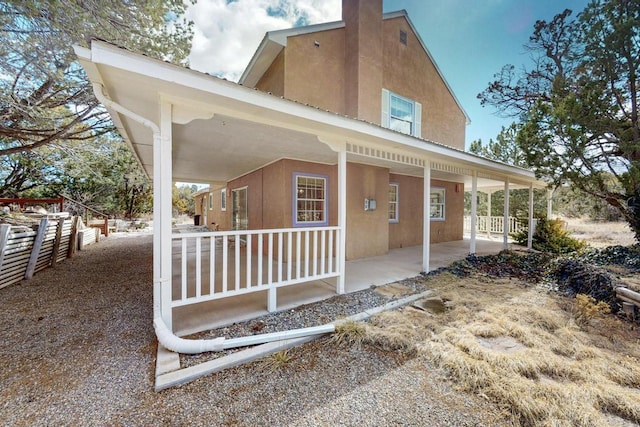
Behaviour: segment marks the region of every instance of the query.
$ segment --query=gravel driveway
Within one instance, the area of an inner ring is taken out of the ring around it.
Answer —
[[[500,413],[482,398],[456,392],[442,374],[419,358],[405,359],[400,355],[377,350],[337,347],[325,338],[291,350],[292,359],[278,368],[259,362],[205,377],[183,386],[155,393],[153,389],[156,343],[152,327],[152,237],[148,235],[114,236],[81,252],[52,269],[41,272],[31,280],[0,290],[0,425],[211,425],[250,426],[257,425],[330,426],[337,425],[370,426],[386,425],[453,426],[500,425]]]

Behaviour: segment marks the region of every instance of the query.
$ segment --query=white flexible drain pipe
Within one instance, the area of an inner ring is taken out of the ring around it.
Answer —
[[[175,352],[187,354],[194,354],[209,351],[219,351],[223,350],[222,343],[226,340],[223,338],[219,338],[208,340],[189,340],[178,337],[169,330],[164,322],[159,316],[159,313],[154,313],[154,329],[159,342],[168,349]],[[152,121],[139,115],[119,104],[107,98],[104,93],[102,84],[93,81],[93,90],[96,97],[105,107],[110,108],[126,116],[148,128],[153,132],[154,141],[160,141],[160,129],[158,125]]]
[[[267,334],[249,336],[227,340],[223,337],[204,340],[191,340],[178,337],[168,328],[158,313],[154,313],[154,328],[156,336],[160,344],[171,351],[184,354],[195,354],[212,351],[222,351],[226,349],[259,344],[269,342],[334,332],[335,326],[331,324],[315,327],[298,329]],[[102,84],[94,82],[93,88],[96,98],[104,105],[126,116],[152,130],[154,141],[160,141],[160,129],[156,123],[137,114],[109,99],[104,94]]]
[[[222,337],[206,340],[196,340],[184,339],[177,336],[170,331],[161,318],[156,318],[154,321],[154,327],[159,343],[169,350],[177,353],[188,354],[196,354],[211,351],[220,351],[224,350],[223,344],[226,338]]]

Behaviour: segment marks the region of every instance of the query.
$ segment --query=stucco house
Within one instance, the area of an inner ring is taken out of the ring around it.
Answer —
[[[76,47],[76,53],[101,101],[154,184],[154,318],[175,333],[174,321],[189,312],[212,313],[211,302],[222,300],[230,306],[236,298],[250,294],[262,295],[269,310],[277,310],[281,290],[311,283],[332,283],[337,294],[347,292],[346,261],[382,256],[400,248],[416,247],[421,250],[421,262],[414,273],[429,271],[431,244],[463,239],[464,191],[471,191],[473,221],[478,190],[482,188],[530,188],[541,185],[532,172],[496,162],[464,152],[466,114],[404,11],[382,14],[382,0],[343,0],[342,21],[266,33],[238,84],[134,53],[98,40],[88,48]],[[171,223],[171,192],[174,181],[206,183],[210,187],[198,194],[196,208],[208,232],[176,232]],[[475,253],[475,235],[472,230],[469,253]]]
[[[469,119],[438,68],[405,11],[382,14],[382,0],[372,1],[344,1],[342,21],[270,32],[266,34],[238,83],[281,97],[394,130],[398,132],[464,150],[466,125]],[[337,225],[337,204],[330,199],[337,194],[337,171],[334,163],[317,162],[288,156],[226,183],[222,189],[211,185],[211,196],[220,203],[207,203],[201,215],[206,218],[210,227],[214,224],[223,230],[234,229],[246,223],[250,228],[282,228],[306,225]],[[391,249],[422,244],[422,176],[365,160],[347,162],[347,220],[346,260],[385,254]],[[445,177],[434,175],[431,180],[431,243],[462,239],[463,222],[464,182],[463,177]],[[308,212],[298,210],[304,202],[296,196],[294,187],[301,187],[303,182],[321,188],[328,197],[326,201],[314,201],[321,208]],[[247,200],[248,219],[237,218],[245,212],[219,207],[228,195],[235,201],[237,189],[245,187],[249,193]],[[275,204],[264,199],[265,186],[269,186],[268,195],[279,200]],[[376,208],[364,209],[365,200],[375,201]],[[262,195],[251,194],[252,189],[261,189]],[[310,221],[305,216],[314,215]]]

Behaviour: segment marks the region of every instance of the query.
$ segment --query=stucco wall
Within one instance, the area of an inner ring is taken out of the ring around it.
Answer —
[[[465,148],[466,117],[404,17],[382,20],[381,0],[344,0],[343,5],[343,19],[347,27],[338,29],[288,37],[286,48],[274,61],[256,86],[261,90],[324,109],[381,125],[381,96],[383,88],[422,104],[421,122],[423,138],[461,149]],[[400,43],[400,30],[407,33],[407,45]]]
[[[233,201],[233,190],[242,188],[246,186],[248,191],[247,196],[248,224],[249,229],[263,229],[263,211],[262,207],[263,195],[263,190],[262,186],[263,180],[263,174],[262,170],[258,170],[229,182],[227,185],[227,206],[228,228],[224,229],[232,229]]]
[[[441,221],[435,220],[431,221],[431,243],[437,243],[458,240],[462,240],[463,236],[464,195],[464,184],[445,181],[432,180],[431,188],[443,188],[446,190],[445,197],[445,221]]]
[[[465,144],[465,117],[441,78],[434,65],[429,59],[416,36],[404,17],[384,20],[383,57],[383,87],[397,94],[421,103],[422,107],[422,138],[463,149]],[[401,29],[407,33],[407,45],[401,44],[399,36]]]
[[[227,192],[227,210],[222,212],[221,203],[221,197],[222,189],[216,189],[211,192],[213,195],[213,204],[212,209],[209,209],[208,200],[206,205],[207,211],[207,225],[209,229],[214,229],[213,222],[218,226],[219,230],[231,230],[231,216],[230,194],[228,189]]]
[[[292,196],[293,176],[294,172],[324,175],[328,177],[328,192],[329,196],[328,207],[329,225],[337,225],[337,170],[335,166],[293,160],[283,159],[251,173],[229,182],[227,186],[228,196],[225,229],[231,229],[232,201],[231,190],[247,186],[248,190],[249,229],[260,229],[289,228],[293,226],[292,215]]]
[[[390,174],[389,179],[389,183],[394,183],[398,184],[398,215],[399,221],[396,223],[389,222],[389,249],[399,248],[418,245],[422,245],[423,221],[423,179],[418,177]]]
[[[345,109],[344,100],[344,47],[345,43],[344,34],[344,29],[336,29],[310,34],[300,35],[288,38],[284,61],[285,65],[284,94],[285,98],[291,99],[323,109],[343,114]]]
[[[262,91],[271,93],[277,96],[284,96],[284,79],[285,69],[284,71],[285,62],[284,58],[285,54],[285,50],[280,52],[269,68],[261,78],[256,85],[256,88]]]
[[[381,111],[381,95],[383,66],[382,59],[383,34],[382,29],[382,0],[342,0],[342,16],[345,23],[345,54],[346,114],[373,123],[380,123]]]
[[[418,177],[389,174],[389,182],[399,184],[399,223],[389,223],[389,249],[418,245],[422,245],[423,221],[423,179]],[[432,189],[445,188],[445,221],[431,220],[431,243],[437,243],[463,239],[464,184],[437,180],[432,180],[431,185]]]
[[[419,177],[391,174],[387,168],[351,163],[347,163],[347,239],[346,256],[348,260],[383,255],[390,249],[422,244],[423,179]],[[209,227],[213,221],[218,224],[221,230],[230,230],[232,225],[232,190],[246,186],[248,190],[249,229],[292,228],[293,173],[324,174],[328,179],[328,215],[329,225],[336,226],[338,219],[338,187],[336,166],[287,159],[283,159],[228,183],[227,188],[227,210],[223,212],[220,208],[221,190],[214,190],[214,208],[207,211]],[[463,227],[464,190],[462,183],[432,180],[432,188],[442,188],[446,189],[445,204],[445,221],[431,221],[431,243],[436,243],[462,239]],[[399,223],[388,223],[388,183],[399,183]],[[364,198],[376,200],[377,206],[374,211],[364,211]]]
[[[387,254],[388,250],[389,229],[388,224],[388,195],[389,169],[353,163],[347,163],[347,219],[346,256],[348,260]],[[377,208],[373,211],[364,211],[364,198],[372,198],[376,200]]]

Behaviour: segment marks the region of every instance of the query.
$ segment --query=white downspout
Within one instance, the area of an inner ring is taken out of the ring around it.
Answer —
[[[231,348],[251,345],[312,335],[331,333],[336,327],[332,324],[315,327],[292,330],[254,336],[250,336],[227,340],[223,337],[204,340],[191,340],[178,337],[168,328],[162,317],[160,306],[160,285],[163,281],[162,276],[158,282],[154,280],[153,309],[153,321],[155,333],[159,343],[170,351],[185,354],[194,354],[211,351],[221,351]],[[151,129],[153,133],[154,145],[161,142],[161,130],[157,124],[129,110],[106,97],[103,92],[103,85],[93,82],[93,88],[96,98],[105,106]],[[154,256],[154,271],[158,271],[156,261]]]
[[[217,347],[220,343],[220,338],[201,341],[212,341],[209,343],[201,343],[193,344],[176,336],[167,328],[166,323],[162,320],[161,303],[161,284],[166,280],[161,276],[157,281],[154,276],[153,301],[153,309],[154,325],[159,342],[164,346],[168,348],[165,344],[169,344],[173,347],[171,350],[182,353],[183,350],[192,351],[195,347],[200,348]],[[154,122],[131,111],[114,101],[107,98],[104,93],[102,84],[95,82],[93,84],[93,90],[96,97],[104,106],[113,110],[133,120],[150,129],[153,134],[154,145],[161,143],[161,131],[159,126]],[[160,260],[158,256],[154,256],[154,272],[161,271],[159,264]],[[154,251],[157,250],[154,246]]]

